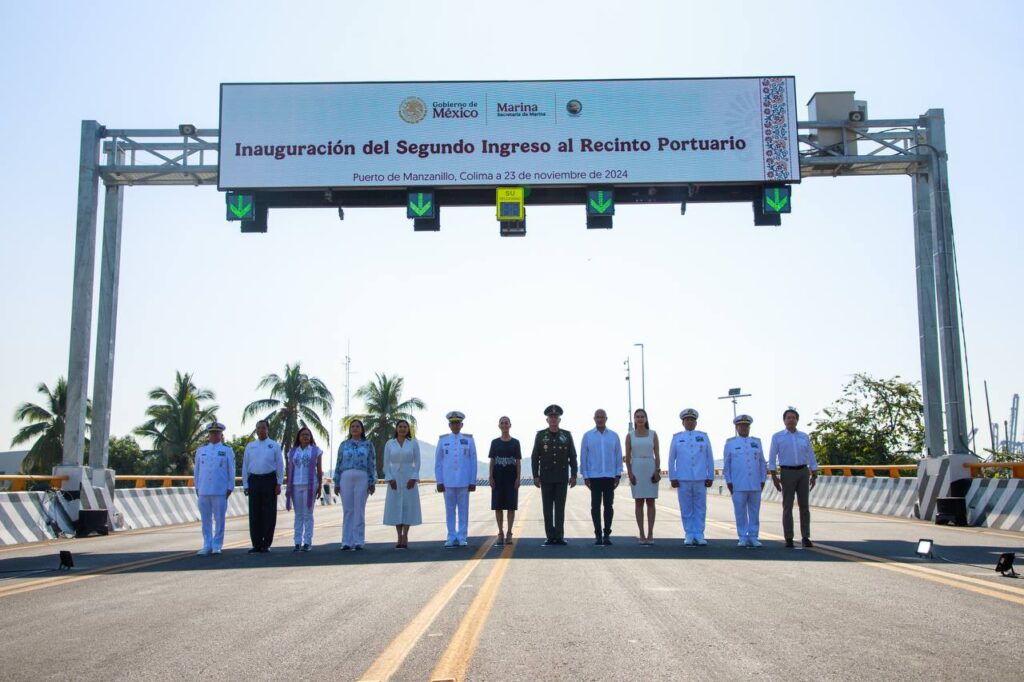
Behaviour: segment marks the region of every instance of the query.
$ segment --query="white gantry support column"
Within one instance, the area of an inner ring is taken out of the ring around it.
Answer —
[[[96,349],[96,362],[94,379],[92,435],[88,465],[94,469],[106,469],[108,461],[108,455],[117,315],[124,186],[105,184],[105,195],[100,286]],[[123,152],[116,150],[115,155],[120,163],[123,159]]]
[[[72,308],[67,385],[68,389],[62,463],[64,467],[82,467],[84,457],[85,429],[93,298],[98,197],[99,155],[102,127],[95,121],[82,121],[75,254],[72,299]]]
[[[931,153],[929,168],[929,183],[931,187],[934,259],[941,365],[946,422],[947,450],[948,454],[966,454],[970,452],[966,415],[964,379],[961,349],[961,333],[959,319],[958,290],[956,276],[955,251],[948,182],[943,109],[930,109],[926,114],[928,147]]]
[[[925,452],[928,457],[939,457],[946,453],[943,425],[942,392],[938,335],[936,316],[936,292],[933,257],[932,193],[927,173],[920,171],[912,175],[914,211],[914,233],[921,369],[925,435]]]

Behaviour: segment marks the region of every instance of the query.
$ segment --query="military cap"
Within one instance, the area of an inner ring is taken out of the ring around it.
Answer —
[[[735,417],[733,421],[734,424],[737,425],[742,423],[747,424],[751,424],[753,420],[751,416],[744,414],[740,414]]]
[[[225,426],[221,423],[216,421],[212,421],[206,425],[206,429],[208,432],[213,431],[223,432],[225,430]]]
[[[697,419],[699,418],[699,414],[697,410],[693,408],[684,408],[679,414],[679,419],[684,419],[690,417]]]
[[[545,408],[544,413],[545,416],[559,416],[559,417],[563,415],[563,410],[560,406],[556,404],[552,404]]]
[[[446,419],[450,422],[458,422],[462,421],[466,418],[463,412],[457,411],[451,411],[446,415]]]

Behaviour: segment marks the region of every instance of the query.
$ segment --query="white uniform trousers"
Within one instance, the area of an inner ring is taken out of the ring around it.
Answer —
[[[738,539],[743,540],[758,539],[759,530],[759,513],[761,501],[761,490],[755,491],[735,491],[731,494],[734,508]]]
[[[342,472],[340,480],[340,492],[343,508],[344,516],[342,536],[342,544],[352,547],[365,544],[365,510],[368,493],[368,475],[366,471],[353,469],[348,469]]]
[[[468,516],[469,492],[468,487],[451,488],[445,485],[444,498],[446,510],[447,532],[447,541],[467,542],[468,534]]]
[[[303,544],[312,545],[313,523],[313,508],[306,505],[311,493],[304,484],[300,490],[297,486],[293,491],[293,495],[292,504],[294,512],[294,544],[299,545]]]
[[[704,538],[705,530],[707,489],[703,480],[696,481],[679,481],[677,492],[683,527],[686,537],[691,539]]]
[[[217,495],[198,495],[198,506],[200,514],[203,539],[203,549],[209,551],[222,549],[224,537],[224,527],[227,504],[227,494]]]

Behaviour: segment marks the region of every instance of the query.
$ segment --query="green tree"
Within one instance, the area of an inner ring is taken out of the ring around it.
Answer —
[[[108,467],[115,470],[118,475],[148,475],[154,473],[153,468],[152,456],[148,456],[133,437],[127,435],[120,438],[110,438],[108,448]]]
[[[843,388],[842,396],[809,425],[811,439],[820,463],[860,465],[880,464],[913,464],[924,449],[923,403],[918,384],[901,381],[899,376],[888,379],[877,379],[865,373],[857,373]]]
[[[213,391],[198,388],[193,381],[191,373],[176,372],[175,385],[171,391],[158,387],[149,392],[149,398],[158,402],[150,406],[145,412],[149,420],[134,430],[134,434],[152,440],[158,473],[185,475],[191,473],[195,451],[206,441],[205,424],[214,419],[219,406],[207,403],[215,398]]]
[[[54,467],[62,463],[67,399],[67,384],[64,377],[59,377],[52,391],[44,382],[37,385],[37,392],[45,397],[44,406],[26,402],[17,407],[14,414],[15,422],[29,422],[17,432],[11,442],[12,447],[35,439],[22,464],[22,472],[28,474],[51,474]],[[85,428],[87,435],[90,427],[91,402],[86,402],[86,423]]]
[[[425,409],[425,403],[420,399],[415,397],[402,401],[404,379],[396,375],[389,376],[384,373],[377,373],[374,380],[357,389],[354,396],[364,401],[366,412],[362,414],[349,415],[345,417],[344,423],[346,430],[344,437],[347,437],[347,429],[352,420],[358,419],[363,422],[367,439],[372,442],[376,451],[377,469],[379,476],[383,471],[383,451],[385,443],[392,437],[395,422],[403,419],[409,422],[412,432],[415,433],[416,419],[411,411]]]
[[[225,443],[231,448],[235,456],[235,463],[236,477],[241,477],[242,473],[242,466],[245,448],[247,444],[253,440],[252,434],[237,436],[233,436],[229,439],[225,439]]]
[[[276,374],[269,374],[263,377],[258,385],[258,389],[270,388],[270,396],[250,403],[243,411],[243,422],[253,417],[268,420],[270,437],[278,441],[286,455],[300,428],[306,426],[326,440],[329,433],[322,423],[321,412],[325,418],[331,416],[333,405],[333,395],[319,378],[304,374],[301,370],[301,363],[297,362],[293,365],[286,364],[283,377]]]

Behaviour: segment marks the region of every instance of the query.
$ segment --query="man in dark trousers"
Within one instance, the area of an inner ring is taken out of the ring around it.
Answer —
[[[800,527],[803,547],[814,547],[810,537],[810,524],[809,491],[815,487],[817,475],[817,466],[816,457],[808,434],[796,429],[800,416],[795,408],[789,407],[783,412],[784,429],[774,434],[771,441],[768,468],[775,488],[783,493],[783,527],[786,548],[794,547],[793,501],[795,497],[799,506]],[[777,465],[781,470],[781,482],[776,470]]]
[[[272,543],[276,525],[277,509],[277,498],[280,494],[284,476],[284,464],[282,451],[280,445],[268,437],[269,425],[266,420],[260,420],[256,425],[257,438],[246,446],[243,457],[242,474],[244,493],[248,498],[249,508],[249,527],[252,546],[248,553],[259,553],[268,552]]]
[[[554,404],[547,407],[544,412],[549,427],[537,433],[532,454],[532,464],[534,484],[541,489],[546,535],[544,546],[563,546],[567,544],[564,538],[564,517],[567,489],[576,485],[577,471],[577,454],[571,434],[567,431],[559,428],[562,408]]]

